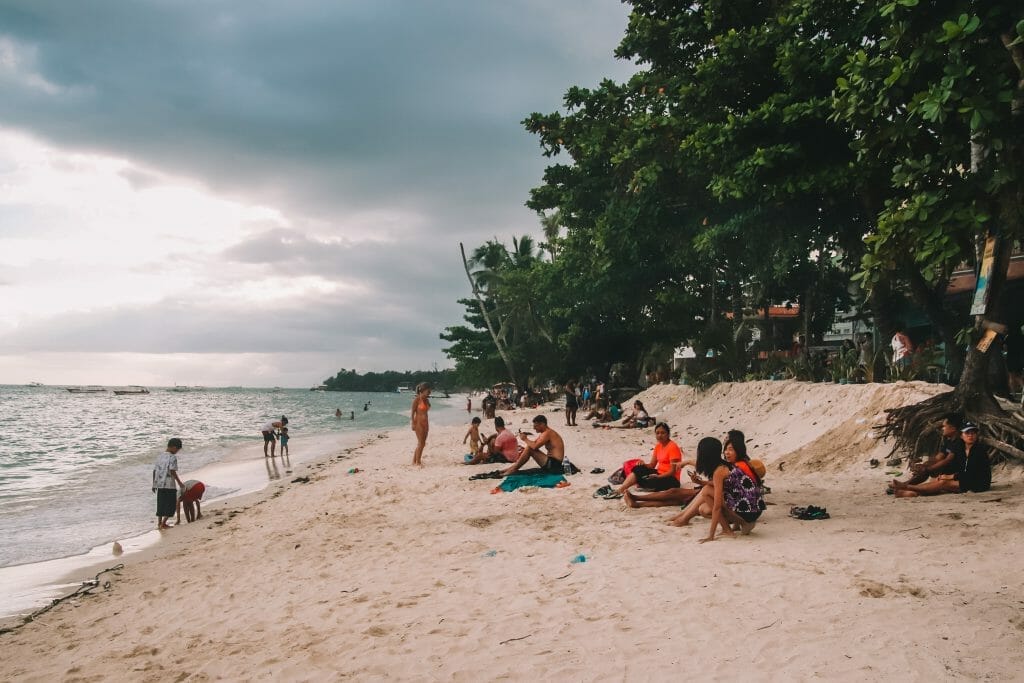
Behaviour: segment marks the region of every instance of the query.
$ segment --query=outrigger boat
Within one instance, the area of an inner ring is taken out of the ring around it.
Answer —
[[[105,388],[96,386],[86,386],[84,387],[67,387],[67,391],[74,394],[99,393],[108,391]]]
[[[140,386],[133,386],[120,390],[114,390],[114,395],[135,395],[148,394],[150,393],[148,389],[144,387]]]

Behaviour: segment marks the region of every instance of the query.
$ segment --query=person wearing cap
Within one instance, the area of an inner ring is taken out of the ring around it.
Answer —
[[[186,480],[183,485],[177,503],[177,523],[181,524],[181,509],[184,507],[186,519],[189,523],[196,521],[202,518],[201,511],[201,500],[205,490],[205,485],[201,482],[197,480]]]
[[[965,445],[961,435],[962,420],[958,414],[950,413],[945,416],[940,426],[941,441],[938,451],[924,462],[914,463],[909,467],[913,476],[902,484],[914,485],[926,482],[929,478],[957,473],[962,468],[965,457]],[[890,486],[888,493],[893,493]]]
[[[990,449],[979,442],[979,428],[971,422],[965,422],[961,429],[961,435],[964,445],[964,460],[957,472],[950,474],[943,474],[930,481],[919,484],[906,484],[894,480],[893,485],[895,497],[912,497],[952,493],[983,492],[989,490],[991,485]]]
[[[158,530],[168,529],[167,520],[174,515],[177,503],[177,492],[178,486],[184,487],[184,483],[180,479],[177,472],[178,468],[177,454],[183,446],[181,438],[171,438],[168,442],[166,451],[159,456],[154,466],[152,478],[152,491],[157,494],[157,504]]]

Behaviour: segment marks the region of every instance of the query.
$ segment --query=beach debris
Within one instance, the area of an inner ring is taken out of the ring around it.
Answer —
[[[92,591],[99,587],[109,591],[112,585],[109,580],[100,583],[100,576],[109,572],[117,574],[124,568],[124,564],[118,564],[112,567],[107,568],[97,573],[94,578],[83,582],[75,591],[59,598],[55,598],[47,605],[23,617],[21,622],[12,626],[0,628],[0,635],[12,632],[34,621],[39,617],[63,602],[75,597],[85,595],[91,595]]]
[[[349,474],[353,474],[361,472],[360,468],[356,467],[352,467],[346,472]]]
[[[497,550],[492,549],[488,551],[483,554],[484,557],[493,557],[497,555]]]
[[[532,633],[524,636],[515,638],[508,639],[503,641],[499,642],[499,645],[503,645],[507,643],[522,640],[531,637]]]
[[[114,556],[118,556],[122,555],[124,551],[122,546],[118,541],[114,541],[112,545],[112,552]]]
[[[903,461],[902,457],[897,456],[891,458],[886,461],[886,467],[899,467]]]
[[[588,561],[587,556],[583,554],[579,554],[570,559],[570,564],[575,564],[584,563]]]
[[[878,459],[872,458],[869,462],[869,464],[871,468],[875,468],[879,467],[881,463]]]
[[[304,476],[302,477],[298,477],[294,479],[293,479],[291,483],[309,483],[310,480],[308,476]]]

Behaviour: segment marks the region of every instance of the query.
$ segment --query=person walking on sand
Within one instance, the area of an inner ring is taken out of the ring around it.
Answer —
[[[426,383],[420,383],[416,388],[416,394],[411,407],[411,427],[416,435],[417,443],[413,456],[413,465],[422,466],[422,455],[425,445],[429,429],[428,413],[430,409],[430,401],[431,387]]]
[[[552,473],[563,473],[563,459],[565,455],[564,442],[561,436],[554,430],[548,427],[546,417],[538,414],[533,420],[533,425],[538,435],[537,439],[531,440],[521,431],[519,435],[525,445],[518,458],[512,466],[501,472],[502,476],[507,476],[517,471],[532,458],[536,461],[541,470]]]
[[[274,457],[276,452],[276,441],[275,430],[280,429],[288,424],[288,418],[283,415],[279,421],[272,420],[267,422],[261,427],[261,431],[264,441],[264,457]],[[269,443],[270,449],[269,456],[267,450]]]
[[[185,487],[184,483],[180,479],[177,472],[178,468],[177,454],[181,449],[183,445],[180,438],[172,438],[168,441],[166,451],[158,457],[153,469],[152,480],[152,491],[157,494],[156,514],[158,518],[157,530],[164,530],[170,528],[166,521],[174,515],[177,505],[177,494],[178,486]]]

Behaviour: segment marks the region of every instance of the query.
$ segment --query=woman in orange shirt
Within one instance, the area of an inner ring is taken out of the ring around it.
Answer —
[[[416,386],[416,394],[411,407],[411,427],[417,438],[417,445],[413,457],[413,465],[422,466],[421,459],[429,429],[428,412],[430,408],[429,397],[431,393],[431,387],[426,383],[422,383]]]
[[[614,496],[626,494],[628,489],[635,485],[654,491],[664,491],[680,487],[679,473],[682,463],[682,453],[678,446],[670,437],[670,427],[665,423],[659,423],[655,429],[656,443],[653,450],[651,460],[647,465],[641,464],[636,465],[620,486],[614,490]]]

